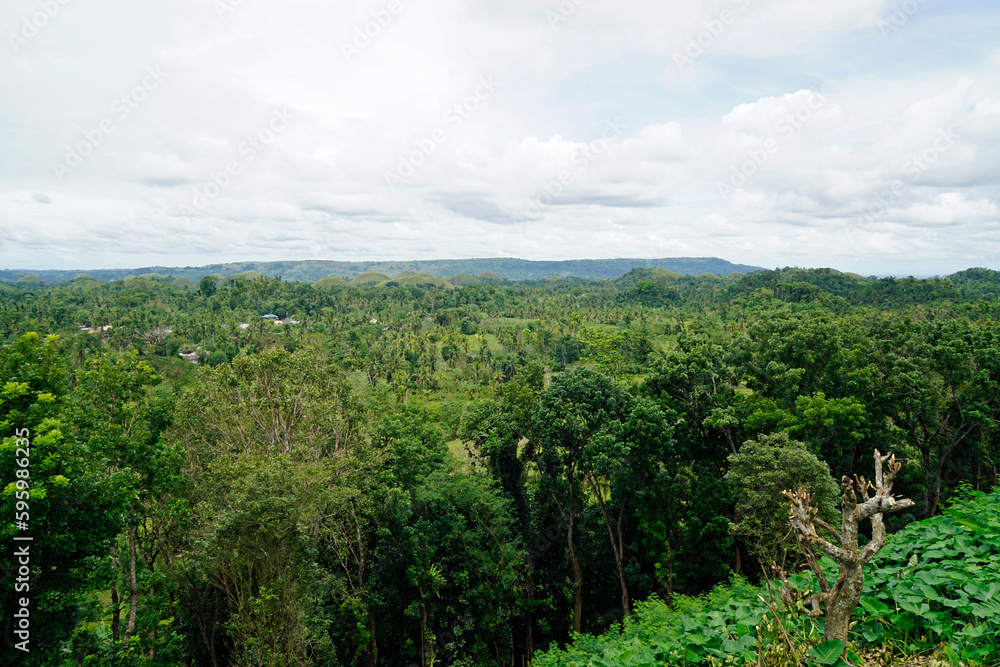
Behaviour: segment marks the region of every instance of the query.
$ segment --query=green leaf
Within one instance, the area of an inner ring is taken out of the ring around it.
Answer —
[[[755,637],[748,635],[743,635],[737,640],[724,639],[723,644],[723,648],[726,653],[741,653],[755,644]]]
[[[859,601],[862,608],[869,612],[878,616],[885,616],[891,614],[891,608],[882,601],[872,597],[864,597]]]
[[[972,613],[979,618],[988,618],[993,616],[1000,615],[1000,599],[995,598],[985,603],[973,606]]]
[[[809,650],[809,655],[822,665],[835,665],[844,651],[844,644],[838,640],[832,640],[821,644],[815,648]]]
[[[861,632],[866,641],[873,643],[880,641],[885,635],[883,627],[877,623],[869,623],[861,627]]]
[[[703,663],[703,657],[693,652],[689,649],[685,649],[685,660],[697,664]]]

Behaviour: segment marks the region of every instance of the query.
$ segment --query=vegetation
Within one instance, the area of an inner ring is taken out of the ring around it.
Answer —
[[[794,665],[893,664],[922,655],[943,664],[982,666],[1000,664],[1000,503],[997,488],[1000,404],[1000,274],[978,268],[931,280],[872,279],[824,269],[684,274],[644,267],[609,281],[557,276],[513,283],[482,271],[448,267],[453,283],[410,269],[307,284],[260,275],[249,265],[181,280],[161,268],[124,280],[13,281],[0,285],[0,465],[3,538],[30,535],[30,654],[16,649],[21,596],[15,576],[0,579],[4,664],[47,665],[496,665]],[[0,569],[18,572],[13,548],[5,548]]]
[[[996,665],[1000,657],[1000,491],[989,495],[966,488],[956,496],[953,504],[943,515],[910,524],[907,528],[887,538],[887,546],[875,558],[864,596],[854,611],[847,659],[860,664],[916,664],[910,660],[923,657],[919,664]],[[767,664],[819,666],[845,664],[843,642],[823,639],[822,622],[783,606],[776,593],[783,583],[775,579],[757,587],[736,575],[729,581],[700,596],[675,598],[672,608],[659,599],[649,599],[624,626],[598,637],[581,636],[566,650],[553,649],[535,660],[536,667],[691,665],[748,665]],[[792,585],[816,593],[810,586],[808,576],[792,575]],[[835,572],[836,565],[826,557],[821,563],[827,575]]]
[[[279,262],[245,262],[194,267],[154,267],[134,270],[145,275],[165,273],[197,282],[203,275],[216,274],[221,277],[249,273],[311,283],[331,275],[350,280],[366,272],[382,273],[386,280],[404,271],[421,272],[441,278],[458,275],[460,284],[470,284],[464,276],[478,277],[480,282],[505,282],[501,275],[511,280],[539,280],[551,275],[584,277],[590,279],[613,279],[637,267],[662,267],[678,274],[691,275],[708,272],[723,275],[736,271],[745,273],[761,269],[754,266],[735,264],[716,258],[612,259],[606,260],[534,261],[508,258],[366,262],[311,260]],[[38,273],[34,278],[48,282],[66,281],[74,277],[74,272],[53,270]],[[112,281],[126,278],[130,270],[95,270],[91,272],[93,279]],[[0,281],[12,282],[30,272],[0,269]]]

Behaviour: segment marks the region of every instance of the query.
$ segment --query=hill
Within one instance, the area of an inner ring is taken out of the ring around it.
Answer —
[[[243,262],[207,265],[198,267],[166,267],[162,266],[120,269],[89,270],[87,274],[98,281],[115,281],[131,275],[154,274],[184,278],[197,282],[205,275],[216,274],[225,277],[253,271],[265,276],[280,276],[289,281],[313,283],[328,276],[338,276],[350,281],[365,273],[380,273],[386,276],[395,276],[406,271],[425,274],[446,280],[457,274],[479,275],[492,273],[506,280],[539,280],[551,276],[572,276],[594,280],[618,278],[635,268],[645,267],[665,269],[683,275],[707,273],[727,275],[733,272],[748,273],[759,271],[761,267],[733,263],[719,258],[676,258],[642,259],[636,258],[536,261],[511,258],[481,258],[477,259],[462,259],[352,262],[317,260],[262,262]],[[0,270],[0,282],[14,282],[27,275],[32,275],[47,283],[69,281],[79,276],[80,270],[11,270]]]

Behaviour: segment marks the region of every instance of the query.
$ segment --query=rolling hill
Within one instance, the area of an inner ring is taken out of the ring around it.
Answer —
[[[100,269],[87,271],[88,276],[100,281],[114,281],[133,275],[154,273],[189,279],[196,282],[206,275],[217,274],[224,277],[253,271],[265,276],[280,276],[286,280],[312,283],[332,275],[349,280],[366,273],[379,273],[392,277],[404,271],[418,272],[445,279],[460,274],[478,275],[484,272],[491,272],[507,280],[534,280],[554,276],[573,276],[588,279],[615,279],[638,267],[661,268],[684,275],[707,273],[727,275],[733,272],[747,273],[759,270],[763,267],[732,263],[718,258],[674,258],[642,259],[636,258],[536,261],[511,258],[464,259],[353,262],[318,260],[260,262],[251,261],[190,267],[166,267],[162,266],[122,269]],[[14,282],[26,276],[34,276],[47,283],[69,281],[79,276],[81,270],[10,270],[0,270],[0,282]]]

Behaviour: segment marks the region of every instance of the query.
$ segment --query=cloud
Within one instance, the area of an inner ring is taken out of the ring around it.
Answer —
[[[221,17],[208,1],[182,0],[146,10],[95,0],[86,9],[69,4],[45,30],[0,64],[0,88],[19,93],[0,97],[0,225],[5,266],[116,266],[132,262],[196,264],[226,259],[315,257],[352,258],[507,255],[541,258],[699,254],[768,265],[845,262],[876,267],[889,252],[918,262],[961,261],[971,251],[967,239],[990,245],[1000,198],[1000,100],[998,10],[925,4],[887,40],[877,26],[894,8],[890,0],[846,0],[840,3],[782,0],[567,2],[548,0],[441,2],[399,0],[399,10],[386,19],[387,1],[240,3]],[[52,169],[108,119],[114,127],[62,181]],[[251,149],[252,142],[283,107],[295,117],[265,147]],[[35,3],[15,0],[0,7],[0,25],[16,26]],[[704,41],[688,77],[678,76],[672,55]],[[157,86],[136,93],[151,67],[167,73]],[[939,132],[955,133],[945,151]]]
[[[196,183],[201,175],[196,167],[186,162],[176,155],[157,154],[146,151],[141,154],[131,169],[133,178],[140,183],[155,187],[170,187],[187,184]]]
[[[511,216],[492,202],[481,198],[471,198],[469,199],[447,201],[443,203],[447,209],[466,217],[493,223],[506,223],[511,221]]]

